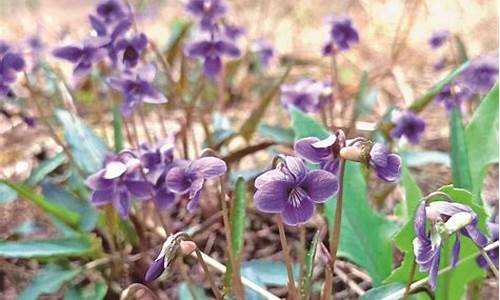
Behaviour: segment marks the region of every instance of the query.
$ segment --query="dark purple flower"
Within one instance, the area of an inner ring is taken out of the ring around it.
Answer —
[[[154,260],[148,269],[145,276],[145,281],[147,282],[151,282],[158,278],[164,272],[165,268],[165,257],[164,255],[160,255]]]
[[[91,201],[94,205],[99,206],[111,203],[123,218],[127,218],[130,205],[131,195],[140,200],[144,200],[150,198],[152,194],[152,187],[150,183],[144,180],[140,174],[141,165],[140,160],[136,158],[129,152],[125,151],[113,157],[107,159],[105,163],[105,167],[96,173],[88,177],[85,184],[92,189]]]
[[[463,84],[460,84],[456,82],[451,84],[447,85],[437,94],[435,98],[438,103],[442,103],[449,112],[454,108],[457,107],[459,108],[463,102],[469,99],[472,95],[472,91],[468,87]]]
[[[223,30],[224,28],[224,36],[231,40],[235,41],[239,38],[245,34],[245,32],[246,32],[244,27],[230,24],[224,24]]]
[[[492,222],[488,222],[487,225],[491,240],[491,242],[494,242],[499,240],[499,232],[498,213]],[[492,261],[498,269],[499,263],[499,253],[498,249],[494,249],[487,252],[487,254]],[[489,269],[489,266],[484,257],[480,256],[477,259],[478,264],[483,268],[485,269]]]
[[[332,89],[330,83],[308,79],[303,79],[293,84],[281,86],[281,102],[286,107],[292,105],[305,112],[317,112],[321,110],[325,104],[331,101],[332,97]]]
[[[418,144],[423,133],[425,129],[425,121],[413,112],[407,111],[399,114],[393,121],[395,125],[391,132],[391,138],[399,139],[404,136],[410,143],[414,144]]]
[[[152,83],[156,73],[155,68],[151,65],[144,65],[133,71],[124,73],[119,77],[114,77],[109,80],[111,87],[119,91],[123,94],[124,100],[121,107],[121,111],[126,117],[130,116],[134,108],[141,103],[151,103],[153,104],[166,103],[167,99],[158,90],[153,87]]]
[[[354,27],[352,23],[352,19],[349,17],[333,17],[330,22],[332,27],[330,33],[331,41],[327,43],[323,49],[323,54],[331,54],[337,49],[341,51],[349,50],[353,45],[359,42],[359,35],[357,31]]]
[[[252,52],[256,54],[258,59],[259,67],[264,68],[268,67],[271,60],[274,54],[274,52],[272,46],[267,43],[263,40],[260,39],[253,42],[251,48]]]
[[[448,39],[449,37],[449,33],[447,30],[444,30],[440,31],[435,31],[429,40],[429,44],[431,48],[436,49],[440,48]]]
[[[36,126],[36,121],[34,117],[26,115],[27,114],[21,114],[21,117],[23,121],[27,126],[31,128],[35,128]]]
[[[201,29],[211,31],[215,30],[215,22],[217,18],[221,17],[225,14],[226,10],[226,6],[222,0],[189,0],[186,6],[187,11],[200,19],[200,25]]]
[[[21,72],[25,66],[25,62],[23,58],[20,54],[14,53],[9,50],[2,55],[0,53],[0,99],[8,97],[13,97],[15,96],[10,86],[15,82],[17,77],[17,73]]]
[[[257,177],[255,181],[255,188],[257,189],[254,195],[254,204],[257,210],[266,213],[280,213],[284,223],[291,226],[295,226],[306,223],[314,214],[316,203],[323,203],[338,192],[339,184],[336,176],[329,172],[322,170],[318,170],[308,171],[304,163],[301,159],[287,155],[278,165],[276,169],[270,170]]]
[[[6,41],[2,40],[0,40],[0,56],[2,56],[8,51],[12,48],[11,47]]]
[[[176,194],[181,195],[189,194],[190,201],[187,206],[188,211],[194,210],[198,205],[200,193],[206,180],[212,178],[219,177],[225,174],[227,170],[226,163],[221,159],[213,157],[201,157],[190,162],[186,161],[178,161],[176,166],[171,168],[166,175],[165,180],[165,184],[170,190]]]
[[[376,173],[379,178],[388,182],[393,182],[399,180],[400,176],[401,168],[401,159],[398,154],[390,153],[385,145],[380,143],[374,143],[369,153],[369,165],[374,169]]]
[[[340,162],[338,154],[339,148],[337,141],[337,136],[332,134],[328,138],[321,140],[315,137],[307,137],[296,141],[294,145],[294,150],[298,155],[312,163],[320,164],[321,169],[325,170],[334,174],[337,174],[339,169],[339,162]]]
[[[223,40],[201,40],[203,41],[194,42],[188,45],[186,49],[186,54],[191,57],[198,57],[203,60],[204,72],[207,76],[211,77],[215,77],[221,72],[222,68],[222,56],[234,57],[238,57],[240,54],[240,50],[232,42]]]
[[[125,38],[117,40],[115,44],[112,47],[111,56],[114,63],[119,67],[127,69],[135,67],[138,63],[141,57],[144,50],[147,46],[148,41],[146,35],[141,33],[131,38]]]
[[[107,51],[104,47],[111,41],[107,38],[101,37],[93,37],[84,41],[83,46],[67,46],[58,48],[53,51],[53,55],[58,58],[67,60],[75,65],[73,73],[76,82],[77,82],[91,71],[92,66],[104,59],[107,55]]]
[[[124,2],[120,0],[101,0],[97,5],[96,9],[96,13],[97,17],[101,19],[105,23],[107,24],[119,22],[123,19],[128,17],[129,13],[127,8]]]
[[[429,282],[432,290],[435,291],[440,260],[440,256],[444,240],[454,233],[455,241],[452,250],[451,264],[453,268],[458,263],[460,248],[460,238],[462,235],[468,237],[479,247],[484,248],[487,243],[487,238],[477,229],[477,216],[470,207],[463,204],[443,201],[435,201],[427,205],[424,201],[417,209],[414,221],[414,226],[416,237],[413,242],[414,253],[421,272],[429,272]],[[427,221],[431,222],[430,230],[427,229]]]
[[[463,84],[476,93],[484,94],[488,92],[494,86],[498,79],[499,67],[499,63],[498,56],[482,56],[472,61],[465,71],[461,75],[460,79]]]
[[[123,35],[131,28],[132,24],[132,19],[128,18],[123,19],[115,24],[107,24],[97,17],[92,15],[89,16],[90,23],[92,27],[99,37],[105,37],[109,38],[109,45],[119,37]]]

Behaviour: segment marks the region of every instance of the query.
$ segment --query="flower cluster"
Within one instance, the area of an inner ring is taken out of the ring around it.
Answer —
[[[203,157],[190,161],[173,158],[174,145],[170,140],[156,148],[143,144],[137,151],[126,150],[107,158],[104,163],[105,167],[87,178],[86,183],[93,191],[91,200],[94,205],[112,204],[123,218],[127,218],[132,197],[138,200],[153,200],[158,208],[163,209],[168,208],[175,204],[180,197],[185,195],[190,199],[187,210],[191,211],[197,207],[199,200],[199,195],[207,179],[223,176],[227,169],[225,162],[215,157]]]
[[[281,86],[281,103],[286,107],[292,106],[292,105],[305,112],[318,112],[325,107],[326,104],[331,103],[333,95],[331,84],[328,82],[318,81],[310,79],[302,79],[295,83]]]
[[[25,66],[25,61],[23,57],[14,50],[11,46],[4,42],[0,40],[0,99],[16,97],[12,90],[11,85],[15,82],[17,78],[17,74],[23,70]]]
[[[350,17],[332,17],[329,21],[331,27],[329,40],[324,44],[323,49],[323,55],[326,56],[331,55],[339,51],[344,51],[348,50],[355,44],[359,42],[359,36],[358,32],[354,26]]]
[[[395,139],[399,139],[405,137],[407,141],[413,144],[418,144],[423,133],[425,129],[425,121],[413,112],[409,111],[405,111],[394,115],[393,122],[395,125],[391,132],[391,137]]]
[[[215,77],[220,74],[223,66],[222,59],[225,56],[234,58],[240,56],[240,51],[236,44],[237,38],[241,36],[244,31],[242,28],[226,23],[223,19],[227,9],[225,3],[221,0],[189,0],[185,9],[198,19],[198,27],[200,37],[188,44],[185,49],[186,54],[191,57],[200,58],[203,62],[203,69],[206,76],[211,77]]]
[[[478,228],[478,221],[477,216],[471,208],[463,204],[444,201],[437,201],[429,203],[423,201],[418,208],[414,220],[414,226],[416,237],[413,242],[414,253],[421,272],[429,272],[429,282],[432,289],[435,291],[442,247],[448,236],[455,235],[455,241],[452,249],[451,264],[453,268],[458,261],[460,249],[460,237],[464,236],[472,240],[478,247],[483,248],[487,245],[488,240]],[[430,223],[430,229],[428,229],[427,223]]]
[[[93,65],[98,64],[107,58],[120,72],[108,80],[111,87],[121,93],[124,99],[121,109],[124,116],[130,116],[136,106],[142,103],[164,103],[168,100],[152,85],[155,75],[155,68],[151,64],[139,64],[149,41],[144,33],[132,34],[128,32],[132,26],[133,15],[129,8],[120,0],[103,0],[98,3],[94,14],[89,15],[90,24],[97,36],[91,36],[84,40],[81,45],[71,45],[58,48],[53,51],[55,57],[66,60],[75,64],[73,73],[76,84],[91,71]]]

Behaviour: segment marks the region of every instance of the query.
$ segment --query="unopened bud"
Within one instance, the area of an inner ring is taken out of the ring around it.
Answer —
[[[362,159],[362,150],[360,146],[354,145],[355,146],[350,146],[342,148],[340,151],[340,157],[345,160],[358,161],[359,163]]]
[[[450,217],[446,223],[444,224],[447,232],[448,234],[452,234],[468,225],[472,222],[473,218],[471,214],[467,212],[458,212]]]

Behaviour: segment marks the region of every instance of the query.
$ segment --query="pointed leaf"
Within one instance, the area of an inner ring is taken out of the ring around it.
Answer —
[[[39,297],[45,294],[52,294],[57,292],[64,284],[72,279],[81,272],[81,269],[66,269],[58,265],[52,264],[48,265],[38,273],[28,285],[21,293],[17,299],[20,300],[34,300],[39,299]]]
[[[73,257],[87,255],[91,250],[91,242],[86,238],[68,238],[58,239],[38,240],[16,241],[10,241],[0,242],[0,257],[30,258],[53,257]]]
[[[450,148],[451,154],[452,174],[454,186],[471,190],[472,188],[467,148],[461,114],[458,107],[452,110],[450,116]]]

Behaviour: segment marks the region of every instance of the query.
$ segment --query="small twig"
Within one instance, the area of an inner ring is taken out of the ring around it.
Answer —
[[[344,282],[348,285],[350,289],[354,291],[358,296],[362,296],[365,292],[362,288],[343,271],[339,268],[337,268],[339,267],[335,268],[334,273]]]

